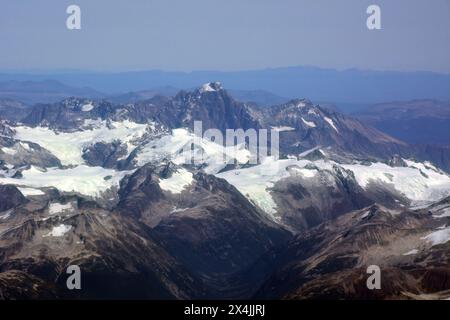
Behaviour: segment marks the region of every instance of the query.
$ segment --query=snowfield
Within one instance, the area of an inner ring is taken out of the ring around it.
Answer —
[[[91,197],[101,197],[104,192],[118,186],[121,179],[132,171],[119,171],[86,165],[82,155],[85,148],[97,142],[111,142],[119,140],[128,146],[128,155],[134,150],[138,167],[150,162],[157,164],[169,160],[178,165],[193,164],[209,174],[214,174],[232,184],[253,203],[277,220],[277,206],[271,195],[271,189],[278,181],[290,177],[299,177],[303,179],[315,179],[319,170],[330,172],[322,182],[333,186],[336,167],[352,172],[358,184],[364,189],[369,189],[372,183],[379,183],[389,185],[409,199],[416,205],[436,201],[450,195],[450,176],[428,163],[421,163],[410,160],[404,160],[408,167],[392,167],[384,163],[376,162],[369,165],[357,162],[350,164],[340,164],[330,160],[320,160],[312,161],[301,158],[316,150],[326,155],[318,146],[295,157],[277,160],[268,156],[261,164],[245,168],[221,172],[228,164],[245,164],[254,159],[251,152],[245,148],[244,144],[228,147],[198,136],[185,128],[174,129],[164,135],[154,136],[145,141],[137,141],[154,128],[155,123],[139,124],[129,121],[113,122],[98,120],[86,120],[82,131],[66,132],[57,132],[46,127],[32,127],[20,126],[12,127],[15,131],[15,138],[23,141],[15,145],[30,148],[24,141],[30,141],[38,144],[60,159],[63,165],[73,166],[65,169],[59,168],[41,169],[33,166],[22,172],[22,178],[15,179],[5,173],[0,179],[0,184],[16,184],[25,196],[41,195],[44,193],[38,188],[54,187],[63,192],[72,192]],[[193,180],[192,173],[184,169],[180,169],[167,179],[161,179],[159,183],[162,189],[174,193],[181,193]],[[291,127],[275,127],[276,131],[290,131],[296,129]],[[324,118],[335,131],[339,132],[332,119]],[[449,215],[447,210],[441,210],[435,217],[444,217]],[[303,122],[311,128],[315,127],[315,123],[302,118]],[[14,154],[14,150],[2,148],[3,153]],[[214,89],[208,85],[203,90]]]
[[[305,120],[303,117],[301,118],[304,124],[305,124],[309,127],[314,128],[316,127],[316,124],[314,122]]]
[[[65,204],[57,203],[51,203],[49,206],[49,214],[52,215],[66,212],[75,210],[73,204],[69,202],[70,203]]]
[[[335,125],[332,119],[325,116],[324,119],[335,131],[339,133],[339,131]]]
[[[63,224],[61,224],[61,225],[53,227],[51,231],[47,234],[42,236],[45,237],[61,237],[71,230],[72,226]]]
[[[214,142],[196,136],[187,129],[181,128],[172,130],[172,133],[150,141],[141,148],[137,156],[137,162],[140,167],[149,162],[158,162],[167,159],[179,165],[186,164],[202,165],[205,172],[211,174],[215,174],[224,168],[229,163],[236,161],[241,164],[247,163],[251,157],[250,151],[246,149],[244,145],[225,147]]]
[[[276,127],[271,127],[272,130],[277,132],[294,131],[295,131],[295,128],[288,126],[280,126]]]
[[[252,202],[266,212],[275,220],[277,220],[277,207],[270,193],[270,190],[277,181],[290,176],[289,172],[286,169],[289,165],[300,164],[300,166],[304,166],[310,161],[298,161],[295,159],[279,160],[275,160],[271,157],[267,157],[262,164],[252,167],[244,169],[238,169],[224,172],[216,175],[226,180],[233,185],[245,196]]]
[[[88,104],[83,105],[81,109],[84,112],[88,112],[93,110],[94,109],[94,105],[92,103],[88,103]]]
[[[17,152],[17,150],[11,148],[3,147],[4,148],[0,148],[0,150],[6,154],[11,155],[15,155]]]
[[[44,195],[46,194],[42,191],[38,189],[31,188],[25,187],[18,187],[19,190],[25,197],[30,196],[37,196]]]
[[[319,170],[333,171],[333,165],[352,171],[358,184],[365,189],[369,188],[370,182],[374,182],[392,185],[397,190],[415,203],[430,203],[450,195],[450,176],[434,168],[417,162],[409,161],[407,167],[392,167],[382,163],[374,163],[370,165],[356,164],[339,164],[335,162],[323,160],[311,161],[303,159],[298,160],[294,158],[277,160],[268,157],[262,164],[253,167],[228,171],[216,175],[223,178],[236,187],[241,193],[275,219],[277,210],[276,205],[269,191],[276,182],[288,177],[299,176],[305,179],[313,179]]]
[[[382,163],[372,163],[370,166],[357,164],[347,165],[342,165],[343,168],[351,170],[354,174],[359,185],[364,188],[367,188],[370,182],[379,182],[393,185],[395,189],[402,193],[409,199],[417,203],[427,201],[435,201],[447,196],[450,194],[450,179],[448,175],[432,168],[425,168],[423,164],[411,161],[407,161],[409,167],[392,167]]]
[[[98,142],[104,142],[109,143],[115,140],[120,140],[124,143],[130,143],[134,140],[140,138],[146,131],[148,124],[138,124],[127,120],[120,122],[109,122],[98,120],[85,120],[85,126],[92,126],[92,129],[84,129],[83,131],[67,132],[57,132],[46,127],[33,127],[22,126],[12,127],[16,132],[15,138],[25,141],[30,141],[38,144],[49,151],[60,160],[63,165],[78,165],[86,163],[82,157],[83,149]],[[128,150],[129,153],[133,150]]]
[[[115,186],[118,187],[120,180],[130,171],[117,171],[100,167],[90,167],[82,165],[74,168],[67,169],[51,168],[44,170],[33,166],[29,169],[22,172],[23,177],[19,179],[9,178],[0,178],[0,184],[11,184],[23,187],[40,188],[49,187],[53,187],[63,192],[73,192],[92,197],[101,197],[102,193]]]
[[[449,241],[450,241],[450,227],[448,227],[434,232],[422,238],[422,239],[427,241],[430,242],[432,246],[433,246],[445,243]]]
[[[450,205],[446,204],[447,205],[442,205],[435,207],[431,210],[433,214],[433,218],[434,217],[438,219],[449,217],[450,217]]]
[[[193,180],[193,174],[185,169],[182,168],[172,174],[172,176],[166,179],[160,179],[159,185],[163,190],[171,192],[175,194],[180,193],[187,187],[192,184]]]

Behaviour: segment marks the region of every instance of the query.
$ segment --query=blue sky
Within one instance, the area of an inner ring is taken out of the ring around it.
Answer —
[[[141,70],[156,69],[181,71],[204,70],[244,70],[285,66],[306,65],[341,69],[352,68],[382,70],[432,71],[450,73],[450,0],[444,0],[343,0],[132,0],[72,0],[8,1],[2,0],[0,4],[0,70],[35,70],[75,69],[107,71]],[[71,4],[80,5],[82,12],[82,30],[70,31],[65,28],[66,7]],[[366,8],[371,4],[378,4],[382,11],[382,30],[370,31],[366,28]]]

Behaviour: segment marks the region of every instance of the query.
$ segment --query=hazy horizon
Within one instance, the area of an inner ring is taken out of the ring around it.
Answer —
[[[426,71],[450,74],[450,3],[446,0],[437,0],[430,2],[422,0],[374,1],[370,0],[351,0],[343,2],[301,0],[286,0],[282,2],[273,0],[232,0],[225,2],[198,0],[187,1],[177,0],[166,1],[158,0],[149,1],[137,0],[131,4],[125,1],[57,1],[44,0],[39,2],[24,1],[3,3],[0,13],[0,39],[2,46],[1,72],[33,72],[70,70],[94,72],[114,72],[162,70],[172,72],[211,71],[237,71],[298,66],[313,66],[321,68],[341,70],[352,69],[383,71]],[[381,7],[382,30],[368,30],[366,26],[367,7],[374,3]],[[68,30],[65,25],[67,19],[66,8],[73,3],[81,7],[81,30]]]
[[[341,72],[353,71],[366,72],[393,73],[429,73],[446,75],[450,75],[450,71],[411,70],[391,69],[378,69],[351,67],[341,68],[323,67],[315,65],[288,65],[284,66],[279,66],[255,68],[232,69],[228,70],[216,69],[203,69],[181,70],[174,70],[157,68],[127,69],[108,70],[94,69],[59,68],[55,69],[42,69],[38,68],[26,69],[12,69],[0,68],[0,74],[8,74],[17,75],[21,74],[38,75],[79,74],[112,74],[129,73],[152,72],[177,73],[186,74],[208,72],[233,73],[234,72],[246,72],[270,70],[281,69],[287,69],[302,68],[322,70],[327,70]]]

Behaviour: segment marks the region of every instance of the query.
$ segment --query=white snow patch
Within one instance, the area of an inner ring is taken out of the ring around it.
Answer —
[[[273,157],[268,157],[259,165],[244,169],[231,170],[216,175],[223,178],[233,185],[245,196],[252,202],[268,214],[275,221],[280,220],[276,215],[277,211],[277,207],[270,193],[270,189],[280,180],[289,176],[299,174],[311,176],[311,171],[300,171],[310,161],[292,159],[274,160]],[[289,166],[293,166],[298,165],[295,170],[285,170]]]
[[[369,210],[365,211],[361,216],[361,219],[363,219],[367,217],[369,215],[370,211],[371,210]]]
[[[203,138],[196,136],[185,128],[173,129],[172,133],[150,141],[144,145],[136,157],[139,167],[150,162],[159,162],[168,159],[179,165],[188,163],[189,165],[194,156],[194,164],[204,165],[203,169],[206,173],[213,174],[218,172],[222,169],[229,163],[236,161],[240,164],[244,164],[248,162],[251,157],[250,151],[245,148],[245,144],[227,147]]]
[[[358,184],[366,189],[371,181],[388,184],[392,184],[395,189],[403,194],[408,198],[416,202],[425,201],[436,201],[442,199],[450,194],[450,178],[447,174],[429,169],[420,170],[412,167],[391,167],[383,163],[373,163],[370,165],[355,164],[347,165],[339,165],[354,172]],[[428,178],[421,174],[421,171],[426,174]]]
[[[269,157],[259,165],[248,168],[232,170],[217,174],[218,177],[223,178],[233,185],[244,195],[276,220],[275,214],[277,210],[276,205],[270,194],[270,188],[278,181],[287,177],[300,175],[304,178],[312,178],[320,170],[334,171],[333,166],[338,166],[353,172],[358,183],[362,188],[367,188],[372,180],[391,185],[398,191],[413,201],[435,201],[450,195],[450,177],[443,173],[430,170],[426,171],[428,178],[422,175],[417,168],[391,167],[383,163],[373,163],[368,166],[360,164],[339,164],[333,161],[323,160],[311,161],[304,159],[298,160],[294,158],[275,160]],[[326,175],[328,180],[323,183],[334,184],[333,175]],[[318,147],[305,151],[306,155]],[[307,165],[314,166],[313,169]]]
[[[181,208],[173,207],[173,209],[169,212],[172,213],[182,212],[189,209],[191,208]]]
[[[146,132],[147,124],[139,124],[126,120],[119,122],[110,122],[95,120],[85,120],[84,131],[69,132],[56,132],[51,129],[44,127],[37,127],[33,128],[25,126],[12,127],[16,130],[15,138],[26,141],[30,141],[38,144],[42,147],[48,150],[60,160],[63,165],[73,165],[84,164],[85,162],[82,156],[83,149],[98,142],[104,142],[109,143],[115,140],[120,140],[124,143],[128,143],[142,136]],[[86,126],[95,126],[92,128],[87,129]]]
[[[94,109],[94,105],[92,103],[88,103],[88,104],[83,105],[81,109],[84,112],[88,112]]]
[[[325,116],[324,119],[336,132],[340,132],[339,131],[335,125],[332,119],[328,117]]]
[[[6,212],[1,214],[0,217],[1,220],[5,220],[9,218],[10,217],[13,210],[12,209],[7,211]]]
[[[17,150],[10,148],[4,147],[0,149],[1,150],[6,154],[11,155],[15,155],[17,152]]]
[[[69,202],[70,203],[65,204],[57,203],[51,203],[49,206],[49,213],[52,215],[60,213],[65,213],[63,212],[71,211],[74,209],[73,204]]]
[[[28,143],[19,142],[19,145],[23,148],[28,151],[33,151],[33,150]]]
[[[30,196],[35,196],[44,195],[46,194],[42,191],[38,189],[32,188],[22,187],[18,187],[19,190],[25,197]]]
[[[316,124],[314,122],[305,120],[303,117],[301,118],[304,123],[309,127],[314,128],[316,127]]]
[[[416,162],[412,160],[408,159],[402,159],[407,165],[409,167],[415,168],[419,169],[423,171],[430,171],[441,172],[441,170],[440,170],[431,164],[430,162],[426,161],[422,163],[420,162]]]
[[[295,128],[287,126],[279,126],[277,127],[271,127],[272,130],[276,132],[290,131],[294,131],[295,129]]]
[[[159,185],[163,190],[172,192],[173,193],[180,193],[188,186],[193,182],[193,174],[185,169],[181,168],[176,171],[177,172],[172,173],[172,176],[166,179],[160,179],[159,184]]]
[[[413,255],[417,254],[418,252],[418,250],[417,249],[413,249],[413,250],[407,252],[403,254],[404,256]]]
[[[130,171],[117,171],[100,167],[91,167],[82,165],[76,167],[67,169],[51,168],[43,170],[33,166],[29,169],[22,172],[23,177],[21,179],[7,178],[0,178],[0,184],[11,184],[33,188],[54,187],[63,192],[73,192],[92,197],[100,197],[102,193],[115,186],[119,186],[120,180]]]
[[[58,226],[53,227],[51,231],[47,234],[43,236],[45,237],[61,237],[71,230],[72,226],[63,224],[61,224]]]
[[[315,176],[317,172],[317,170],[312,169],[300,168],[296,166],[293,166],[288,169],[292,176],[293,175],[299,175],[306,178],[311,178]]]
[[[319,150],[323,155],[323,152],[321,151],[319,146],[312,148],[305,151],[299,154],[298,157],[304,157],[313,152],[314,151]]]
[[[218,91],[212,87],[211,84],[212,83],[207,83],[201,86],[200,91],[201,93],[206,92],[213,92]],[[219,87],[220,88],[221,88],[221,84],[218,82],[216,82],[215,85]]]
[[[438,211],[439,213],[440,214],[433,213],[433,217],[436,218],[440,219],[441,218],[450,217],[450,207],[446,207],[448,208],[444,208]]]
[[[432,246],[445,243],[449,241],[450,241],[450,227],[447,227],[447,228],[436,231],[426,236],[421,238],[421,239],[426,240],[432,244]]]

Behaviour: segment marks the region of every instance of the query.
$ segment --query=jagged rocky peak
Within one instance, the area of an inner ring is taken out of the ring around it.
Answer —
[[[84,105],[87,105],[87,101],[83,101],[77,98],[67,98],[57,103],[49,104],[38,104],[33,107],[28,115],[20,121],[29,126],[44,126],[59,129],[68,130],[77,127],[83,123],[85,116],[80,112]]]
[[[211,82],[203,84],[199,89],[198,89],[200,93],[211,92],[215,92],[223,90],[223,88],[221,82]]]
[[[207,103],[209,104],[216,103],[220,103],[235,104],[240,102],[234,100],[234,99],[229,93],[222,85],[221,82],[209,82],[202,85],[188,94],[191,98],[194,101],[201,104]]]
[[[406,167],[408,166],[406,162],[404,161],[400,155],[396,154],[389,159],[388,164],[392,167]]]
[[[11,209],[27,202],[26,198],[21,193],[16,186],[10,185],[0,185],[0,212],[2,212]]]
[[[279,125],[286,124],[295,124],[301,127],[310,128],[316,128],[319,123],[324,123],[329,125],[330,121],[325,119],[334,119],[334,114],[328,110],[313,104],[309,99],[293,99],[286,103],[274,106],[263,111],[263,114],[266,122],[270,124],[275,124]]]
[[[311,107],[314,107],[314,104],[308,99],[292,99],[285,104],[285,107],[290,108],[295,108],[301,110],[306,109],[306,110]]]
[[[0,136],[7,137],[11,137],[14,135],[14,131],[6,121],[2,120],[0,120]]]
[[[91,100],[87,99],[80,98],[74,97],[70,97],[65,99],[60,103],[63,105],[67,108],[74,110],[86,112],[88,112],[94,109],[97,103]]]
[[[241,128],[245,129],[252,128],[260,128],[259,123],[252,115],[251,111],[246,104],[236,101],[222,86],[219,82],[210,82],[191,92],[181,91],[165,105],[166,114],[160,114],[159,119],[173,127],[192,127],[195,121],[201,121],[204,130],[211,128],[216,128],[224,132],[227,129]]]

